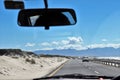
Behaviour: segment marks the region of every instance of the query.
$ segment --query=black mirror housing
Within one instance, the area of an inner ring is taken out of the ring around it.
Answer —
[[[75,11],[72,9],[61,9],[57,8],[59,9],[53,8],[52,9],[50,8],[48,9],[24,9],[19,12],[18,17],[18,24],[19,26],[28,27],[32,27],[45,26],[43,27],[48,26],[61,26],[68,25],[72,25],[76,24],[77,21]]]

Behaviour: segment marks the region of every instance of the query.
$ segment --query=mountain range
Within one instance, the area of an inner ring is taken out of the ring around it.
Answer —
[[[119,57],[120,55],[120,48],[106,47],[104,48],[97,48],[89,49],[89,48],[85,50],[81,50],[69,49],[65,49],[59,50],[55,49],[51,50],[40,50],[34,51],[34,53],[39,54],[46,54],[57,55],[55,54],[60,55],[73,56],[95,56],[106,57],[111,56],[111,57],[115,56]]]

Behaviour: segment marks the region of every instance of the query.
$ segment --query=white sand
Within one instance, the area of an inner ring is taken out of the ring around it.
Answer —
[[[18,57],[17,59],[15,58],[10,57],[6,56],[0,56],[0,80],[3,79],[28,79],[39,78],[44,76],[52,71],[66,61],[68,60],[65,58],[57,58],[59,57],[47,58],[43,57],[37,58],[32,58],[34,57],[28,58],[29,60],[34,59],[35,63],[36,64],[31,64],[30,62],[26,62],[26,60],[27,58]]]

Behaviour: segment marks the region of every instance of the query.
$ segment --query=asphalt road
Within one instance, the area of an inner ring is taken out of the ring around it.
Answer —
[[[99,64],[91,62],[83,62],[80,60],[70,60],[66,63],[65,64],[58,72],[57,70],[57,73],[53,76],[57,75],[72,74],[76,73],[90,75],[99,75],[112,76],[116,76],[120,75],[120,68],[118,68],[114,67],[101,64]]]

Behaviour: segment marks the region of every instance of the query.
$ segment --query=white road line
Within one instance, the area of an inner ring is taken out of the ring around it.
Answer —
[[[95,73],[100,74],[98,71],[94,71]]]
[[[66,63],[69,61],[70,60],[67,61],[58,67],[55,71],[48,75],[48,77],[50,77],[56,74],[65,64]]]

